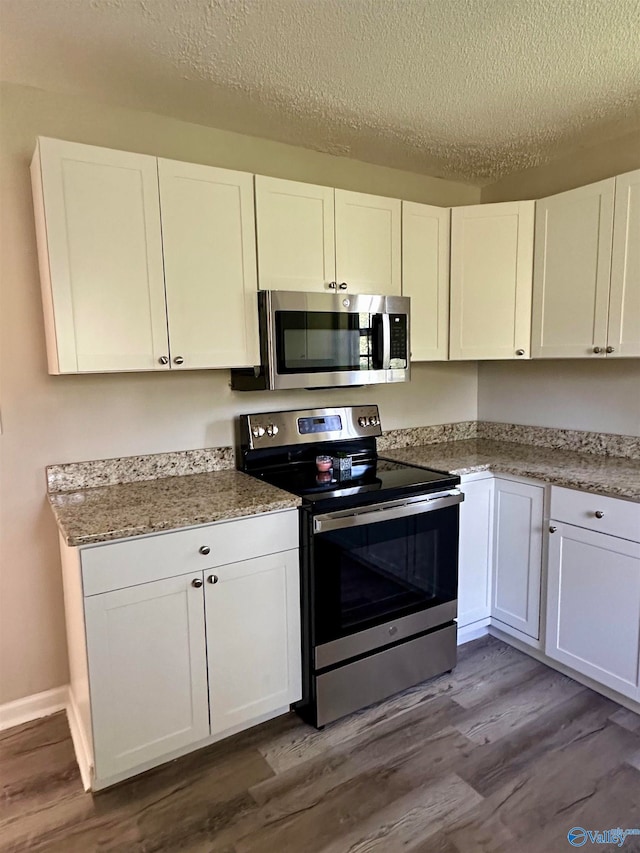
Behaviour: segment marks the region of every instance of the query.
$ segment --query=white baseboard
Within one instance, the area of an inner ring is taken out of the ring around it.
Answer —
[[[67,685],[35,694],[4,704],[0,706],[0,731],[47,716],[67,708],[69,697],[69,689]]]
[[[92,785],[93,769],[91,761],[91,753],[85,737],[85,733],[80,721],[80,718],[74,696],[73,691],[68,689],[68,703],[66,707],[69,727],[76,757],[79,768],[84,790],[89,791]]]
[[[459,627],[457,631],[457,645],[459,646],[481,637],[486,636],[489,632],[490,619],[487,618],[463,627]]]

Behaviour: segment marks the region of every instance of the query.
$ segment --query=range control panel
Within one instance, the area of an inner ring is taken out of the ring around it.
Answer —
[[[376,437],[382,434],[380,418],[377,405],[365,405],[361,406],[250,414],[241,416],[241,422],[245,436],[251,449],[255,449],[324,441],[341,440],[371,436]]]

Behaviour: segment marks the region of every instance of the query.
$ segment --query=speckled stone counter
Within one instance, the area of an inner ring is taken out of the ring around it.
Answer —
[[[640,460],[520,444],[512,442],[490,440],[477,438],[383,450],[383,455],[392,459],[461,475],[485,471],[523,477],[600,494],[640,501]]]
[[[67,545],[77,546],[203,524],[297,507],[301,501],[297,497],[235,470],[220,470],[207,473],[162,477],[158,479],[117,484],[49,494],[49,500],[59,527]]]

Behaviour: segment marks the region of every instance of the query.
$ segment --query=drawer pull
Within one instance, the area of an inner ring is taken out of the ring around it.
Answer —
[[[602,519],[604,516],[604,512],[599,510],[594,512],[594,514],[597,519]]]
[[[209,583],[214,584],[218,583],[219,579],[217,575],[213,574],[207,577],[207,579]]]
[[[203,586],[203,581],[200,579],[198,579],[197,578],[192,580],[191,585],[196,588],[199,588]]]
[[[552,524],[549,528],[549,532],[551,533],[555,533],[557,531],[557,527],[553,525]]]
[[[199,548],[199,553],[206,556],[210,553],[210,547],[206,545],[204,545]]]

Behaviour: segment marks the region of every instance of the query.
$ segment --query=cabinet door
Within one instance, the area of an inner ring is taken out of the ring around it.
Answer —
[[[47,331],[50,373],[69,373],[167,369],[158,359],[168,357],[168,349],[156,158],[41,137],[31,168]]]
[[[447,360],[448,356],[450,224],[450,209],[402,201],[402,295],[411,297],[411,360],[416,361]]]
[[[339,285],[346,283],[346,292],[371,294],[401,295],[401,200],[335,189],[336,273]]]
[[[555,531],[549,537],[546,652],[548,656],[605,685],[636,700],[640,699],[639,681],[640,649],[640,544],[554,521]]]
[[[162,580],[85,598],[87,646],[96,773],[99,778],[105,779],[209,737],[205,631],[202,582],[202,573]],[[195,579],[199,587],[191,585]]]
[[[212,735],[250,725],[255,719],[289,705],[301,697],[300,597],[299,588],[299,559],[297,549],[224,566],[206,574],[205,593],[211,725]]]
[[[158,163],[169,335],[173,368],[215,368],[251,366],[259,362],[257,335],[257,291],[253,183],[253,174],[161,159]]]
[[[613,178],[537,201],[536,211],[532,332],[532,357],[560,358],[593,357],[604,356],[606,346],[615,179]],[[594,353],[596,346],[601,352]]]
[[[533,201],[454,207],[451,224],[451,292],[450,359],[508,359],[529,356],[531,311],[534,209]]]
[[[615,178],[615,202],[610,300],[607,344],[613,351],[607,354],[612,357],[640,356],[640,169]]]
[[[333,188],[283,180],[257,175],[255,179],[258,258],[258,281],[260,289],[320,292],[333,292],[328,285],[335,282],[334,193]]]
[[[461,487],[465,497],[460,509],[459,579],[458,584],[458,626],[462,627],[490,616],[490,584],[492,559],[493,477],[487,479],[463,483]]]
[[[535,639],[539,638],[544,487],[519,483],[496,477],[495,484],[495,503],[493,585],[491,617]]]

